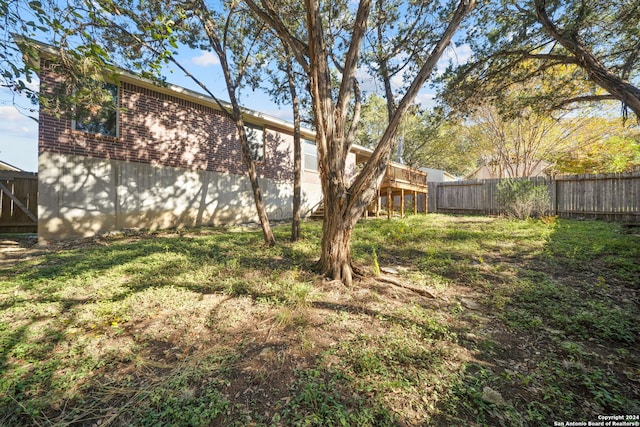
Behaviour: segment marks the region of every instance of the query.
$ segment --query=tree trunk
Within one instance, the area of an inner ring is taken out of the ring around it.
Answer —
[[[237,88],[242,78],[240,71],[235,82],[232,76],[225,48],[221,42],[220,34],[217,33],[217,28],[216,24],[210,17],[210,13],[204,1],[200,1],[194,10],[200,21],[212,47],[219,58],[232,108],[232,112],[231,116],[235,123],[239,136],[243,161],[247,168],[257,213],[262,228],[265,244],[272,247],[276,243],[274,235],[271,229],[262,194],[254,161],[251,157],[251,152],[240,107],[236,95]],[[222,34],[222,39],[226,38],[227,34]]]
[[[311,75],[312,96],[318,129],[318,144],[324,151],[321,173],[325,206],[325,216],[323,226],[322,249],[319,265],[320,272],[330,278],[341,281],[348,286],[353,282],[353,270],[351,262],[350,241],[354,227],[366,208],[375,198],[388,166],[393,139],[404,115],[435,67],[444,50],[448,46],[463,18],[475,6],[475,0],[461,0],[457,9],[438,43],[436,43],[389,120],[388,126],[382,138],[368,162],[350,186],[346,183],[345,163],[349,142],[345,136],[346,119],[345,90],[346,78],[353,78],[346,72],[344,76],[336,110],[332,109],[330,85],[328,85],[330,74],[328,70],[326,57],[317,54],[324,51],[323,39],[310,37]],[[367,18],[360,8],[355,21],[362,25],[355,27],[352,43],[360,37],[357,33],[364,34],[363,26]],[[309,33],[313,33],[314,25],[319,21],[310,15]],[[369,9],[368,2],[362,1],[359,6]],[[355,66],[344,68],[355,73]],[[357,58],[357,47],[351,53]],[[351,44],[350,49],[358,45]]]
[[[321,253],[321,257],[319,263],[320,274],[342,282],[347,286],[351,285],[353,281],[353,275],[350,242],[353,230],[351,225],[343,220],[340,209],[325,210],[325,216],[323,224],[323,233]]]
[[[301,185],[302,151],[301,146],[299,102],[295,85],[294,73],[290,58],[286,62],[286,68],[288,79],[289,90],[291,95],[294,124],[294,179],[291,234],[291,242],[299,241],[300,235],[301,211]]]
[[[248,175],[250,180],[256,208],[259,220],[263,233],[264,242],[268,246],[274,246],[276,242],[270,224],[259,183],[254,161],[251,157],[251,153],[249,147],[248,140],[239,108],[235,102],[233,107],[236,118],[236,127],[240,136],[243,160],[248,170]],[[234,102],[235,97],[233,96]]]
[[[377,22],[377,38],[378,44],[376,46],[379,64],[379,71],[384,87],[387,106],[388,120],[392,117],[395,111],[394,93],[393,92],[391,82],[391,78],[388,67],[388,60],[383,49],[383,45],[382,22]],[[379,0],[375,3],[378,10],[378,16],[382,15],[385,6],[384,4],[384,0]]]

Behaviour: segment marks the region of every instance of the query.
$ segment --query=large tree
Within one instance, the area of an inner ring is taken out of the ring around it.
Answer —
[[[469,138],[474,140],[480,146],[484,148],[482,158],[485,165],[498,177],[524,177],[531,176],[543,169],[553,170],[553,165],[560,159],[594,142],[597,134],[590,135],[580,132],[589,122],[587,118],[569,117],[553,117],[527,109],[514,117],[501,115],[495,107],[490,105],[483,105],[478,107],[472,116],[472,124],[468,125]]]
[[[640,170],[640,131],[636,128],[625,126],[618,120],[611,118],[592,118],[581,126],[574,138],[588,142],[577,149],[565,154],[556,159],[554,168],[558,173],[581,174],[594,174],[632,172]]]
[[[476,162],[481,152],[481,146],[475,141],[470,138],[466,128],[460,124],[452,117],[444,117],[440,109],[426,110],[414,105],[405,116],[399,128],[399,137],[402,141],[397,150],[397,155],[392,154],[392,159],[412,167],[426,167],[438,169],[443,169],[455,174],[463,174],[470,171],[476,167]],[[374,148],[384,133],[388,122],[388,109],[383,98],[374,93],[367,97],[362,106],[361,120],[357,135],[357,143],[366,147]]]
[[[369,161],[355,178],[349,176],[346,166],[349,150],[354,141],[360,115],[360,89],[356,76],[363,52],[373,0],[362,0],[356,5],[346,0],[320,4],[319,0],[306,0],[303,5],[304,13],[298,20],[303,25],[293,25],[290,18],[301,5],[287,0],[250,0],[210,4],[204,0],[189,0],[170,2],[134,2],[115,0],[77,0],[73,14],[78,20],[74,35],[86,40],[87,53],[105,57],[118,46],[128,48],[118,51],[121,57],[142,70],[149,64],[157,70],[162,61],[175,61],[175,53],[179,42],[207,48],[217,52],[222,62],[226,54],[231,54],[228,64],[236,74],[243,71],[242,66],[266,52],[257,52],[255,57],[250,54],[252,45],[251,38],[255,31],[262,31],[264,24],[281,39],[304,72],[312,102],[319,167],[326,210],[319,267],[322,274],[351,285],[353,274],[350,247],[350,241],[353,228],[365,209],[375,197],[389,161],[393,141],[403,117],[411,107],[415,97],[430,77],[437,63],[465,17],[475,5],[475,0],[461,0],[443,3],[442,7],[416,9],[428,15],[422,22],[439,22],[428,40],[405,68],[403,91],[396,94],[396,107]],[[245,26],[232,25],[243,4],[247,4],[255,15],[246,19],[252,23]],[[408,13],[415,13],[415,9],[399,7],[395,22],[409,22]],[[235,91],[242,83],[225,72],[227,83],[232,82],[229,94],[233,101]],[[231,113],[242,138],[241,119],[234,107]],[[243,152],[247,144],[243,137]]]
[[[640,120],[640,7],[635,0],[611,2],[592,0],[529,0],[524,2],[512,0],[484,2],[466,40],[475,54],[471,61],[460,68],[451,86],[455,88],[450,99],[458,106],[463,106],[466,100],[483,96],[494,98],[500,95],[502,88],[514,81],[524,81],[534,77],[548,83],[518,101],[541,109],[554,109],[574,107],[586,102],[616,100],[622,104],[624,115],[630,109]],[[460,97],[459,88],[465,88],[467,97]]]
[[[287,7],[275,1],[263,0],[246,0],[254,12],[266,22],[291,49],[294,56],[307,74],[313,105],[320,173],[326,210],[323,226],[322,246],[319,267],[322,274],[350,285],[353,277],[350,243],[353,228],[365,209],[374,199],[389,162],[393,140],[402,119],[411,106],[415,97],[431,75],[440,57],[449,44],[463,19],[475,5],[475,0],[462,0],[446,11],[442,10],[433,18],[447,23],[427,49],[415,61],[414,72],[409,74],[406,87],[388,124],[370,159],[354,179],[350,180],[346,170],[346,161],[349,149],[354,142],[360,114],[360,92],[356,76],[359,62],[362,57],[362,47],[372,6],[372,0],[361,0],[353,12],[348,9],[349,2],[332,2],[325,10],[317,0],[305,0],[305,34],[292,31],[280,17],[280,10]],[[337,35],[334,28],[346,30]]]

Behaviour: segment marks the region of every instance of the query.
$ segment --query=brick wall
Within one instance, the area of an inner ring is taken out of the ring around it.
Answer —
[[[57,118],[40,109],[39,152],[74,155],[188,169],[230,173],[244,176],[246,169],[242,162],[241,149],[234,122],[213,107],[122,81],[119,86],[119,112],[118,137],[102,136],[74,130],[70,118]],[[265,160],[256,165],[260,177],[291,181],[293,177],[293,140],[291,136],[274,129],[265,129]],[[42,90],[49,90],[62,83],[48,63],[43,63],[40,77]]]

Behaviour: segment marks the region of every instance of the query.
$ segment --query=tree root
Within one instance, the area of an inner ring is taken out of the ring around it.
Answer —
[[[396,279],[385,275],[381,275],[377,277],[376,276],[375,280],[397,286],[406,289],[410,290],[420,295],[431,298],[435,299],[436,295],[426,289],[403,283]]]
[[[367,277],[372,273],[368,272],[365,268],[359,266],[352,263],[352,265],[351,265],[354,276],[361,278],[363,278]]]

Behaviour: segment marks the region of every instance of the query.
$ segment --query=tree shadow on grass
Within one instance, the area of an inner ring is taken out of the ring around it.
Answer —
[[[386,355],[377,362],[370,357],[376,343],[364,335],[383,334],[385,321],[435,340],[430,324],[364,306],[365,302],[354,304],[323,302],[313,291],[314,274],[290,269],[292,257],[311,264],[310,258],[292,245],[279,250],[254,250],[255,232],[235,237],[230,233],[210,241],[200,237],[157,237],[141,243],[114,240],[105,247],[89,247],[46,257],[37,269],[19,266],[7,280],[14,286],[14,296],[3,302],[2,317],[13,317],[13,328],[4,330],[2,389],[4,397],[2,423],[9,425],[41,424],[60,425],[68,423],[88,425],[100,420],[118,425],[248,425],[292,424],[403,425],[385,397],[384,377],[372,380],[366,376],[379,373],[366,364],[392,370],[395,381],[408,382],[401,374],[397,359],[416,366],[415,371],[434,359],[416,348],[393,349],[394,341],[383,341]],[[340,316],[367,333],[341,340]],[[244,284],[241,292],[225,286],[225,279]],[[352,355],[344,366],[335,366],[331,358]],[[314,331],[328,316],[333,317],[324,333]],[[202,268],[210,274],[186,279]],[[371,348],[361,355],[352,352],[366,345]],[[380,322],[375,332],[370,330],[370,322]],[[255,260],[240,248],[257,253]]]
[[[161,423],[209,426],[222,416],[225,426],[234,419],[221,413],[243,414],[234,404],[252,392],[254,383],[269,377],[260,366],[255,377],[236,371],[238,355],[260,359],[255,346],[246,344],[252,336],[261,337],[263,333],[248,327],[235,342],[213,333],[206,314],[216,302],[235,300],[267,310],[287,302],[282,287],[264,286],[266,281],[276,282],[294,259],[303,263],[311,262],[304,253],[299,253],[293,248],[252,250],[259,246],[260,236],[255,232],[228,233],[221,231],[208,236],[156,237],[133,242],[127,238],[110,240],[105,247],[88,246],[52,254],[10,270],[5,278],[12,288],[1,303],[2,317],[2,408],[14,408],[4,411],[0,421],[8,425],[90,423],[94,420],[127,420],[119,423],[141,425]],[[248,384],[240,396],[226,392],[232,383]]]

